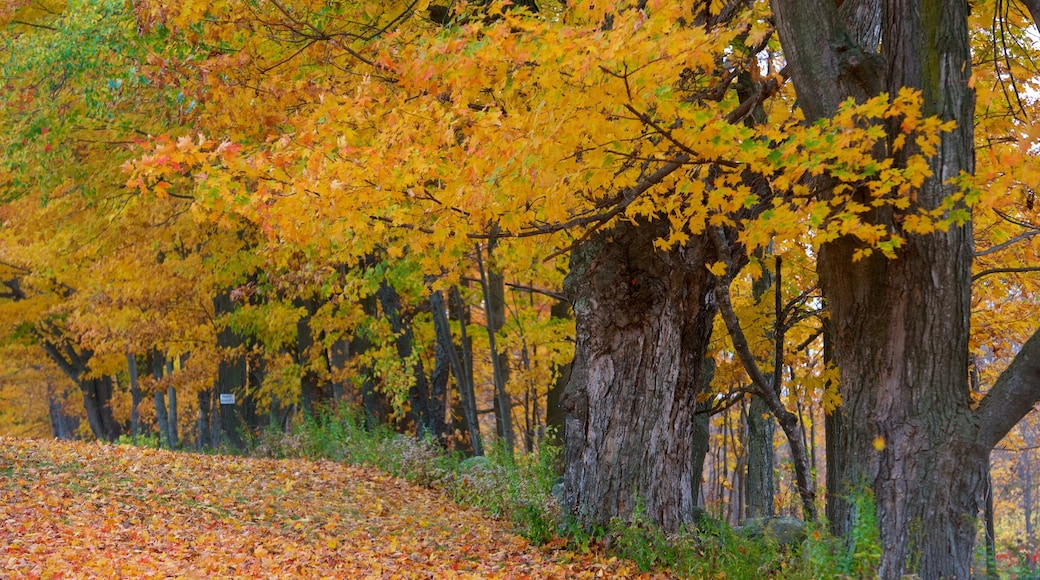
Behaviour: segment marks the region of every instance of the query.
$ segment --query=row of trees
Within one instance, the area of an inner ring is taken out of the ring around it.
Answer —
[[[82,1],[21,0],[3,7],[5,84],[0,249],[9,388],[45,384],[54,433],[74,430],[58,370],[82,395],[87,430],[102,440],[138,430],[144,400],[169,444],[189,433],[197,445],[240,444],[244,429],[287,422],[324,402],[350,400],[376,420],[479,453],[492,432],[509,449],[535,446],[548,425],[557,425],[565,445],[565,504],[589,523],[630,516],[637,505],[667,531],[693,522],[710,439],[709,419],[746,397],[748,512],[771,512],[774,424],[784,435],[804,518],[817,518],[815,407],[826,412],[826,515],[836,534],[848,533],[858,518],[851,498],[869,488],[876,499],[883,552],[881,576],[967,577],[993,449],[1040,397],[1040,339],[1035,336],[1038,234],[1034,48],[1029,14],[1007,3],[845,0],[620,5],[367,3],[310,0]]]

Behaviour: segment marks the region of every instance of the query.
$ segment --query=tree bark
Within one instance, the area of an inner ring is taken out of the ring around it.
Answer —
[[[929,235],[910,235],[895,261],[876,255],[854,262],[851,255],[861,245],[847,237],[822,245],[817,268],[833,324],[834,356],[840,370],[845,431],[831,450],[846,456],[842,469],[827,476],[838,480],[845,493],[865,484],[874,490],[883,552],[879,573],[886,580],[909,573],[928,578],[969,578],[976,523],[983,501],[989,452],[1035,401],[1040,390],[1037,358],[1040,342],[1034,335],[974,413],[971,408],[968,381],[968,344],[973,240],[971,222]],[[825,0],[773,0],[773,8],[781,41],[802,108],[810,121],[833,115],[845,97],[862,98],[910,87],[923,91],[923,113],[957,121],[957,129],[942,135],[938,152],[929,163],[933,173],[915,193],[915,203],[906,212],[935,208],[956,191],[950,180],[973,169],[973,101],[967,20],[969,3],[893,0],[878,8],[876,1],[852,2],[870,14],[880,9],[881,52],[858,36],[864,33],[847,25],[847,8]],[[869,217],[872,222],[898,232],[900,220],[893,210],[882,209]],[[849,531],[850,517],[832,523],[840,531]],[[895,155],[897,163],[913,152],[911,147]]]
[[[576,352],[570,381],[561,401],[565,414],[565,504],[586,523],[607,524],[613,517],[628,518],[639,502],[645,507],[646,515],[665,530],[674,531],[693,522],[697,503],[694,493],[700,473],[694,471],[693,451],[697,404],[715,307],[712,295],[714,280],[706,269],[705,239],[697,236],[681,249],[661,252],[653,244],[666,230],[663,224],[634,224],[625,220],[609,231],[595,233],[571,252],[571,271],[564,284],[574,309],[576,321]]]

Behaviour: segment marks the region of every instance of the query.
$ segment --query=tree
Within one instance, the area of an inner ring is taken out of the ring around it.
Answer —
[[[1040,396],[1040,334],[1031,339],[975,410],[968,386],[968,351],[973,245],[969,194],[958,180],[974,171],[974,109],[967,2],[870,1],[837,3],[775,0],[773,6],[781,42],[802,109],[809,121],[835,116],[846,98],[862,101],[883,93],[894,94],[909,88],[921,91],[923,112],[957,125],[945,132],[929,162],[929,170],[905,207],[879,207],[863,217],[891,232],[906,232],[910,215],[938,210],[948,221],[947,226],[926,234],[909,234],[894,260],[881,255],[857,256],[863,242],[845,235],[820,246],[818,270],[833,329],[835,361],[841,373],[841,392],[847,429],[831,449],[855,460],[845,462],[841,471],[827,474],[843,484],[838,496],[830,500],[844,503],[860,484],[871,488],[876,499],[883,554],[879,575],[896,579],[909,572],[930,578],[968,578],[977,517],[982,508],[989,452]],[[877,154],[904,164],[917,145],[901,146],[906,127],[890,121],[884,125],[888,138]],[[839,533],[850,530],[852,514],[846,507],[832,523]],[[826,177],[814,184],[817,196],[840,195]],[[851,195],[869,201],[870,195],[858,190]]]

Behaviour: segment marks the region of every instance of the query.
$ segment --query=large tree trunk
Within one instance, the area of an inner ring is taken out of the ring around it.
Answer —
[[[571,378],[562,400],[566,426],[564,492],[566,505],[585,522],[604,524],[614,517],[627,518],[641,501],[650,519],[670,532],[694,521],[696,484],[701,474],[694,469],[695,414],[715,306],[711,297],[715,282],[705,267],[705,240],[697,236],[681,250],[658,251],[652,242],[664,232],[663,227],[622,222],[609,231],[596,233],[571,252],[571,271],[565,283],[576,317],[576,353]]]
[[[829,477],[840,486],[831,499],[852,493],[859,485],[871,486],[876,499],[882,549],[881,578],[896,578],[911,572],[926,578],[968,578],[978,515],[982,505],[989,451],[1036,399],[1040,385],[1022,380],[1040,367],[1030,350],[1040,350],[1040,339],[1033,338],[975,413],[969,407],[968,348],[972,254],[971,222],[929,235],[910,235],[894,261],[876,255],[854,262],[851,257],[860,244],[846,237],[820,247],[818,270],[833,325],[834,353],[841,375],[844,425],[828,448],[846,458]],[[849,0],[839,8],[826,0],[773,0],[778,30],[800,103],[809,121],[833,115],[839,103],[849,96],[859,99],[909,86],[923,91],[923,113],[958,122],[956,130],[943,134],[938,153],[930,162],[933,175],[915,192],[916,204],[906,211],[935,208],[956,190],[948,181],[973,169],[973,94],[969,86],[968,2],[888,1],[882,10],[875,0]],[[870,220],[898,232],[900,221],[894,211],[881,209]],[[832,510],[842,520],[831,523],[840,531],[848,531],[853,515],[850,510]],[[859,24],[875,20],[881,23],[874,31]],[[879,30],[881,54],[874,52]]]

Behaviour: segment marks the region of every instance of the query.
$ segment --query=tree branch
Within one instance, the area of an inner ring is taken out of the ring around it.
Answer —
[[[1036,272],[1040,271],[1040,266],[1035,266],[1031,267],[1018,267],[998,268],[994,268],[981,271],[973,275],[971,280],[973,282],[985,276],[1001,273],[1019,273]]]
[[[1024,344],[1009,366],[1000,375],[975,412],[979,426],[978,443],[988,450],[993,449],[996,445],[1032,408],[1040,398],[1040,331],[1036,331]]]
[[[979,257],[998,252],[1014,244],[1028,239],[1036,235],[1040,234],[1040,230],[1034,230],[1022,233],[1000,244],[991,247],[984,250],[975,252],[975,257]]]

